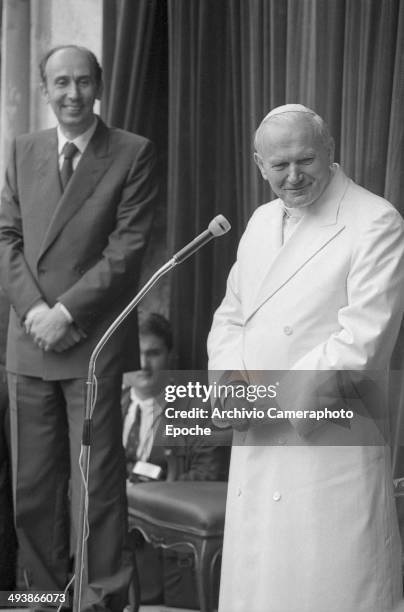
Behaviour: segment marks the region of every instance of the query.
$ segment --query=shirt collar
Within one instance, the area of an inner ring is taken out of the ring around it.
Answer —
[[[95,115],[93,122],[89,128],[83,133],[78,136],[73,140],[69,140],[63,133],[59,124],[57,127],[58,149],[59,157],[62,153],[63,148],[66,142],[71,142],[75,144],[81,155],[83,154],[96,129],[98,122],[97,118]]]
[[[287,207],[282,201],[282,207],[287,218],[296,218],[298,219],[302,218],[305,214],[306,210],[309,206],[303,207]]]
[[[142,411],[148,410],[158,411],[162,411],[164,404],[164,398],[163,393],[155,397],[151,397],[144,399],[139,398],[134,387],[131,387],[130,392],[130,396],[131,400],[134,405],[138,405]]]

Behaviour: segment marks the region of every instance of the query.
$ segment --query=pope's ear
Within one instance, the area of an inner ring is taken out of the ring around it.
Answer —
[[[267,180],[267,176],[265,171],[263,162],[261,156],[257,153],[255,151],[254,156],[254,160],[257,165],[259,168],[263,178],[265,179],[263,180]]]

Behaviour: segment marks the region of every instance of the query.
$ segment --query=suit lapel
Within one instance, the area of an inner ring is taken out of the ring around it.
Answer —
[[[251,307],[246,314],[246,321],[269,299],[292,279],[315,256],[345,228],[344,224],[338,217],[339,207],[348,185],[348,180],[339,169],[323,196],[314,204],[310,207],[292,236],[278,252],[275,258],[271,261]]]
[[[66,189],[60,198],[56,207],[50,215],[50,222],[42,243],[38,259],[39,260],[49,248],[65,225],[77,212],[92,193],[111,162],[111,155],[109,151],[109,136],[108,129],[102,121],[98,118],[98,126],[92,138],[88,144],[80,161]],[[48,171],[52,160],[47,155]],[[45,161],[42,167],[46,170]],[[61,193],[60,182],[59,183],[59,193]],[[58,171],[56,177],[59,182]],[[54,154],[56,159],[57,165],[57,154]]]
[[[128,413],[130,404],[131,403],[130,392],[130,387],[124,387],[122,391],[121,398],[121,403],[122,419],[124,420]]]
[[[254,229],[254,254],[253,258],[249,263],[251,273],[244,279],[246,284],[245,296],[246,304],[246,311],[253,308],[256,302],[257,292],[260,288],[273,262],[276,258],[282,246],[282,231],[283,209],[280,201],[276,200],[265,206],[260,217],[260,221]],[[247,249],[250,248],[247,242]],[[249,251],[246,256],[249,257]]]
[[[277,257],[282,246],[283,210],[281,203],[278,199],[268,207],[268,213],[269,219],[263,219],[258,229],[259,235],[257,235],[257,247],[258,251],[255,263],[256,263],[258,275],[262,280],[267,272],[268,268]]]
[[[57,134],[56,129],[51,129],[44,133],[43,138],[35,149],[34,162],[34,177],[32,183],[36,192],[33,201],[41,203],[36,208],[35,212],[36,218],[35,228],[38,233],[38,244],[41,244],[48,229],[49,225],[49,221],[52,217],[62,194],[59,176],[58,165],[57,142]]]

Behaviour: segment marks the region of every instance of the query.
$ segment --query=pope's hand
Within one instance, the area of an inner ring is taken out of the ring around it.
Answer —
[[[238,411],[239,414],[244,414],[247,410],[252,410],[253,406],[250,402],[244,398],[228,397],[224,401],[224,410],[231,411]],[[227,421],[227,425],[231,425],[235,430],[239,431],[243,431],[247,430],[250,424],[250,418],[244,418],[240,416],[240,417],[228,419]]]

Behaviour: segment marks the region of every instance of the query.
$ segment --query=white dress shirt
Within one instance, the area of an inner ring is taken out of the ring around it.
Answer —
[[[60,125],[57,126],[58,150],[58,158],[59,170],[61,170],[64,160],[63,149],[64,145],[68,142],[74,143],[78,150],[74,156],[72,162],[74,172],[83,154],[97,127],[97,119],[94,115],[94,119],[92,125],[83,133],[78,136],[73,140],[69,140],[62,132]]]

